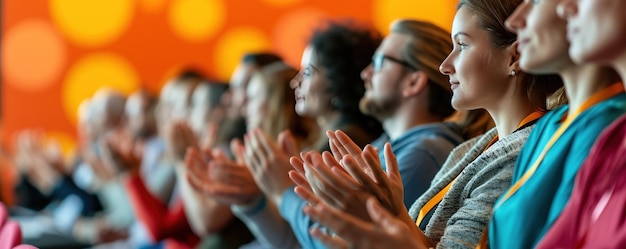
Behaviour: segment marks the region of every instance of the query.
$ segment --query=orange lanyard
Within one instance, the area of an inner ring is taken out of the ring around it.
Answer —
[[[496,210],[525,184],[535,172],[549,150],[559,138],[580,114],[595,105],[614,96],[624,92],[624,87],[622,83],[616,83],[594,94],[581,105],[572,115],[567,117],[561,126],[557,130],[550,139],[539,156],[528,170],[524,174],[503,196],[494,207],[494,211]]]
[[[456,180],[458,176],[446,186],[425,204],[420,210],[416,221],[416,225],[419,226],[427,214],[441,201],[452,185]],[[542,116],[543,116],[544,112],[536,111],[526,116],[523,120],[522,120],[518,126],[518,130],[523,127],[537,120]],[[490,147],[498,140],[497,134],[487,145],[483,151],[484,152]]]

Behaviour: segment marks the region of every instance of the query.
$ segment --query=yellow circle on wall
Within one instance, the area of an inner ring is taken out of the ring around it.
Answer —
[[[55,83],[61,75],[67,59],[67,51],[61,37],[50,23],[44,20],[33,19],[21,22],[8,30],[3,39],[1,56],[2,60],[2,72],[7,78],[7,83],[16,88],[25,91],[40,91]]]
[[[302,54],[309,40],[315,31],[327,23],[329,14],[319,9],[307,7],[296,9],[290,11],[278,19],[272,31],[272,45],[275,51],[280,54],[287,63],[299,69]]]
[[[446,30],[450,31],[452,22],[455,12],[455,7],[459,0],[440,0],[436,1],[428,0],[374,0],[372,8],[374,12],[373,15],[376,28],[385,34],[387,34],[389,30],[389,26],[395,19],[402,18],[409,18],[430,21]]]
[[[105,45],[115,40],[126,30],[130,23],[133,15],[135,2],[127,0],[49,0],[49,8],[52,19],[61,32],[70,40],[75,43],[87,47],[93,47]]]
[[[179,36],[187,41],[194,42],[200,42],[205,40],[216,34],[225,21],[225,15],[226,11],[223,3],[219,0],[174,0],[169,9],[169,23],[175,33]]]
[[[217,42],[215,49],[216,56],[215,57],[216,73],[219,79],[228,80],[243,55],[249,52],[256,52],[268,50],[270,47],[270,42],[268,37],[260,30],[248,27],[238,27],[240,28],[235,28],[224,34]]]
[[[63,103],[65,111],[70,120],[75,124],[77,120],[77,113],[79,105],[84,99],[89,98],[99,89],[103,87],[109,87],[117,90],[125,94],[129,94],[138,89],[140,85],[138,76],[130,63],[119,56],[109,53],[101,53],[97,54],[92,54],[77,61],[69,70],[63,83]]]

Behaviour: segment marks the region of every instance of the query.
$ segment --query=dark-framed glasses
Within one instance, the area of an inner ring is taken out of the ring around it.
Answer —
[[[388,60],[401,65],[414,71],[417,71],[418,69],[412,65],[405,61],[391,57],[381,53],[376,53],[372,58],[372,60],[373,70],[377,72],[381,70],[384,62],[386,60]]]

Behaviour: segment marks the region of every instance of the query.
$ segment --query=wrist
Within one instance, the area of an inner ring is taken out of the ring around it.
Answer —
[[[244,204],[238,204],[232,205],[232,210],[239,213],[243,213],[247,215],[253,215],[261,211],[265,208],[266,204],[266,200],[265,196],[261,195]]]

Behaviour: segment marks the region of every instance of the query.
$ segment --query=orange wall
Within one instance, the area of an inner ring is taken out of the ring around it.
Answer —
[[[110,86],[127,93],[143,86],[157,93],[166,78],[179,68],[189,65],[202,70],[208,75],[226,81],[242,53],[246,51],[268,49],[278,52],[291,64],[298,65],[305,41],[319,21],[326,18],[351,18],[374,25],[385,34],[391,20],[401,17],[410,17],[430,20],[449,30],[457,0],[204,0],[48,0],[2,0],[2,114],[3,124],[0,141],[10,146],[11,136],[18,130],[28,128],[40,128],[61,141],[65,149],[69,149],[75,142],[76,109],[80,101],[92,95],[95,90],[103,86]]]

